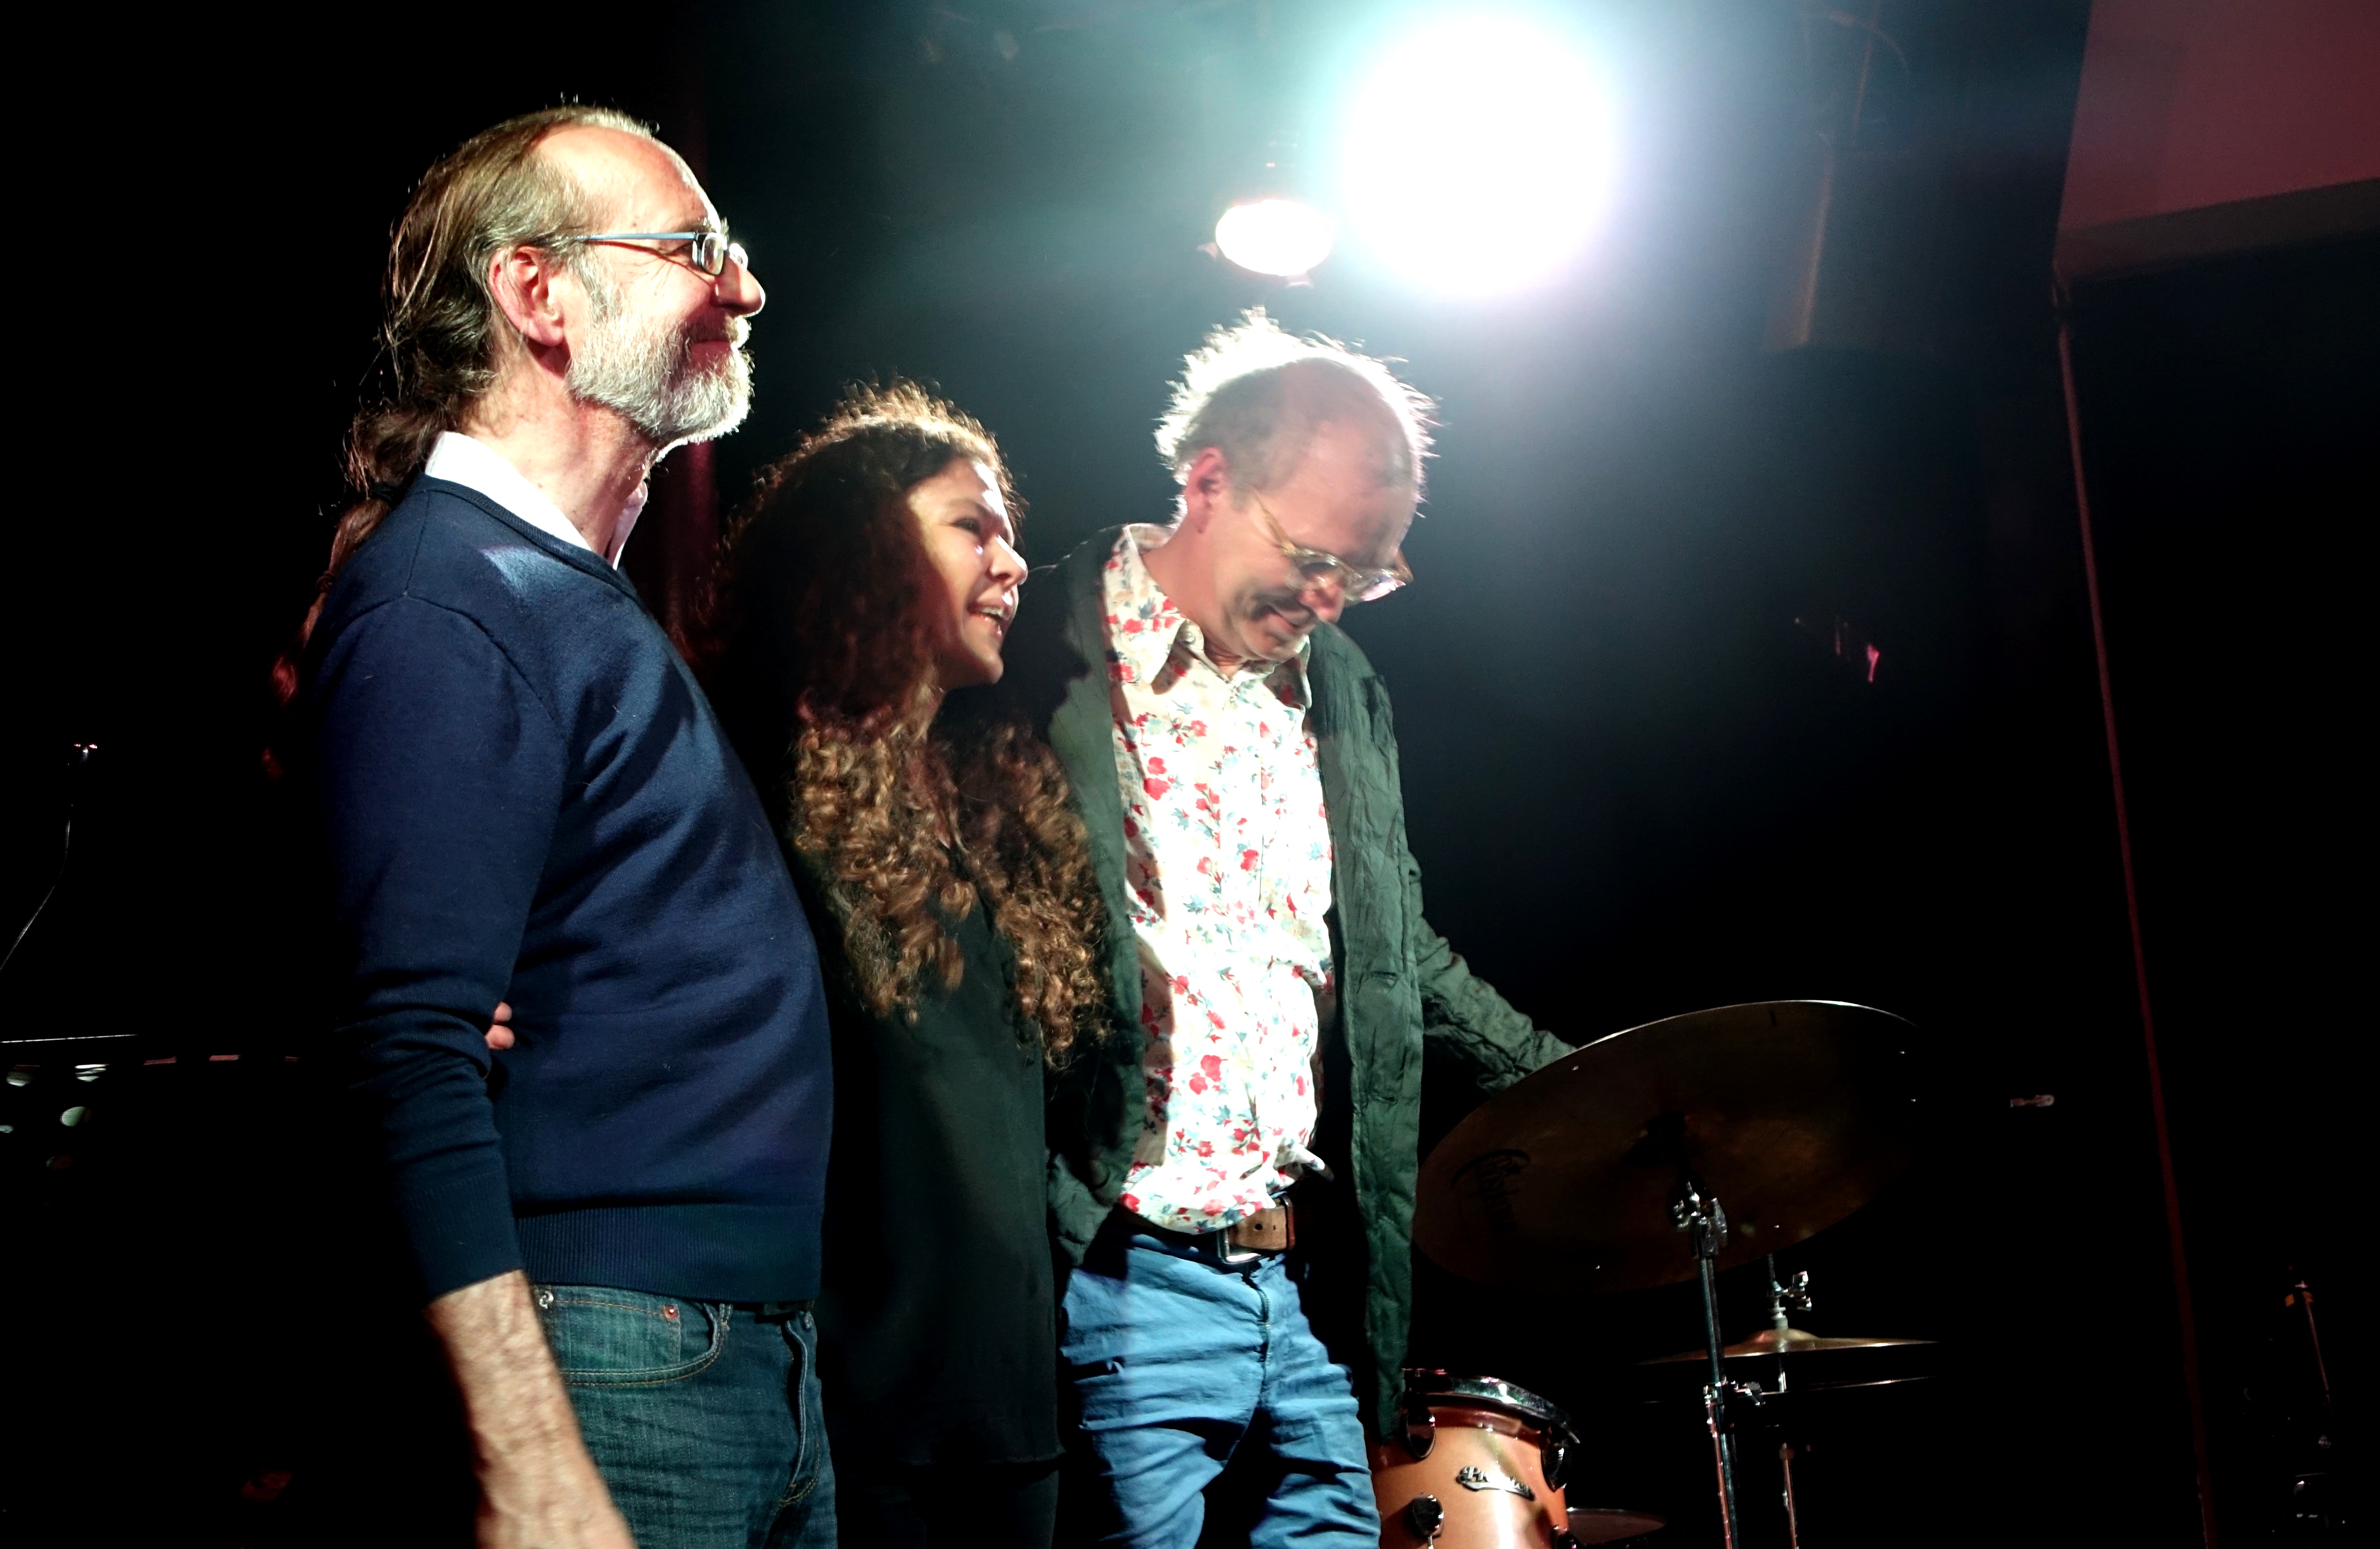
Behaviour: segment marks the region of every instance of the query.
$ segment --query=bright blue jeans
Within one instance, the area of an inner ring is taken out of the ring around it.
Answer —
[[[1205,1490],[1233,1459],[1258,1471],[1262,1499],[1248,1540],[1251,1549],[1377,1549],[1379,1532],[1361,1422],[1347,1368],[1333,1363],[1308,1325],[1281,1254],[1230,1265],[1118,1214],[1109,1221],[1069,1281],[1063,1302],[1060,1349],[1089,1458],[1106,1492],[1099,1543],[1142,1549],[1195,1549],[1206,1514]]]
[[[569,1392],[587,1446],[641,1549],[835,1549],[833,1481],[816,1374],[816,1326],[808,1310],[753,1309],[602,1288],[540,1284],[533,1292],[541,1323]]]

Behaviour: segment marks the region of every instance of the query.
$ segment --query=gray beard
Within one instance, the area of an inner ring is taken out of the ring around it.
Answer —
[[[736,346],[712,369],[699,369],[691,358],[695,342],[684,329],[656,318],[638,315],[623,305],[617,290],[594,264],[582,276],[594,305],[595,327],[569,367],[565,384],[575,398],[614,410],[659,449],[713,439],[735,429],[749,413],[752,367],[742,344],[743,320],[735,320]]]

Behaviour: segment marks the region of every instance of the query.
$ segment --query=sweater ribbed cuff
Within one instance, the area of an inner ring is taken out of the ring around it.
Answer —
[[[399,1184],[395,1204],[409,1241],[426,1301],[433,1301],[448,1292],[524,1267],[504,1172],[500,1163],[441,1180],[435,1185],[415,1189]]]

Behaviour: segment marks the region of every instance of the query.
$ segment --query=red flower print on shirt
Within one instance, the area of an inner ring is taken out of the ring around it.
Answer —
[[[1307,711],[1303,660],[1224,677],[1139,559],[1144,549],[1165,541],[1160,529],[1133,528],[1120,538],[1102,579],[1111,626],[1108,655],[1118,666],[1111,725],[1119,791],[1124,801],[1129,916],[1143,969],[1145,1131],[1126,1180],[1127,1208],[1150,1222],[1181,1230],[1204,1230],[1266,1208],[1295,1178],[1317,1117],[1309,1070],[1318,1034],[1313,986],[1326,982],[1331,966],[1326,921],[1331,888],[1328,821]]]

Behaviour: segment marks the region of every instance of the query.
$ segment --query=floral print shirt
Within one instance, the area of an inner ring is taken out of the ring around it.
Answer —
[[[1124,1208],[1162,1228],[1196,1232],[1219,1229],[1268,1207],[1314,1159],[1306,1148],[1316,1121],[1317,992],[1329,987],[1331,844],[1308,708],[1305,647],[1288,663],[1252,663],[1227,678],[1209,660],[1202,635],[1150,577],[1140,555],[1166,540],[1165,528],[1126,527],[1102,573],[1115,757],[1124,812],[1125,875],[1142,974],[1146,1123],[1121,1195]]]

